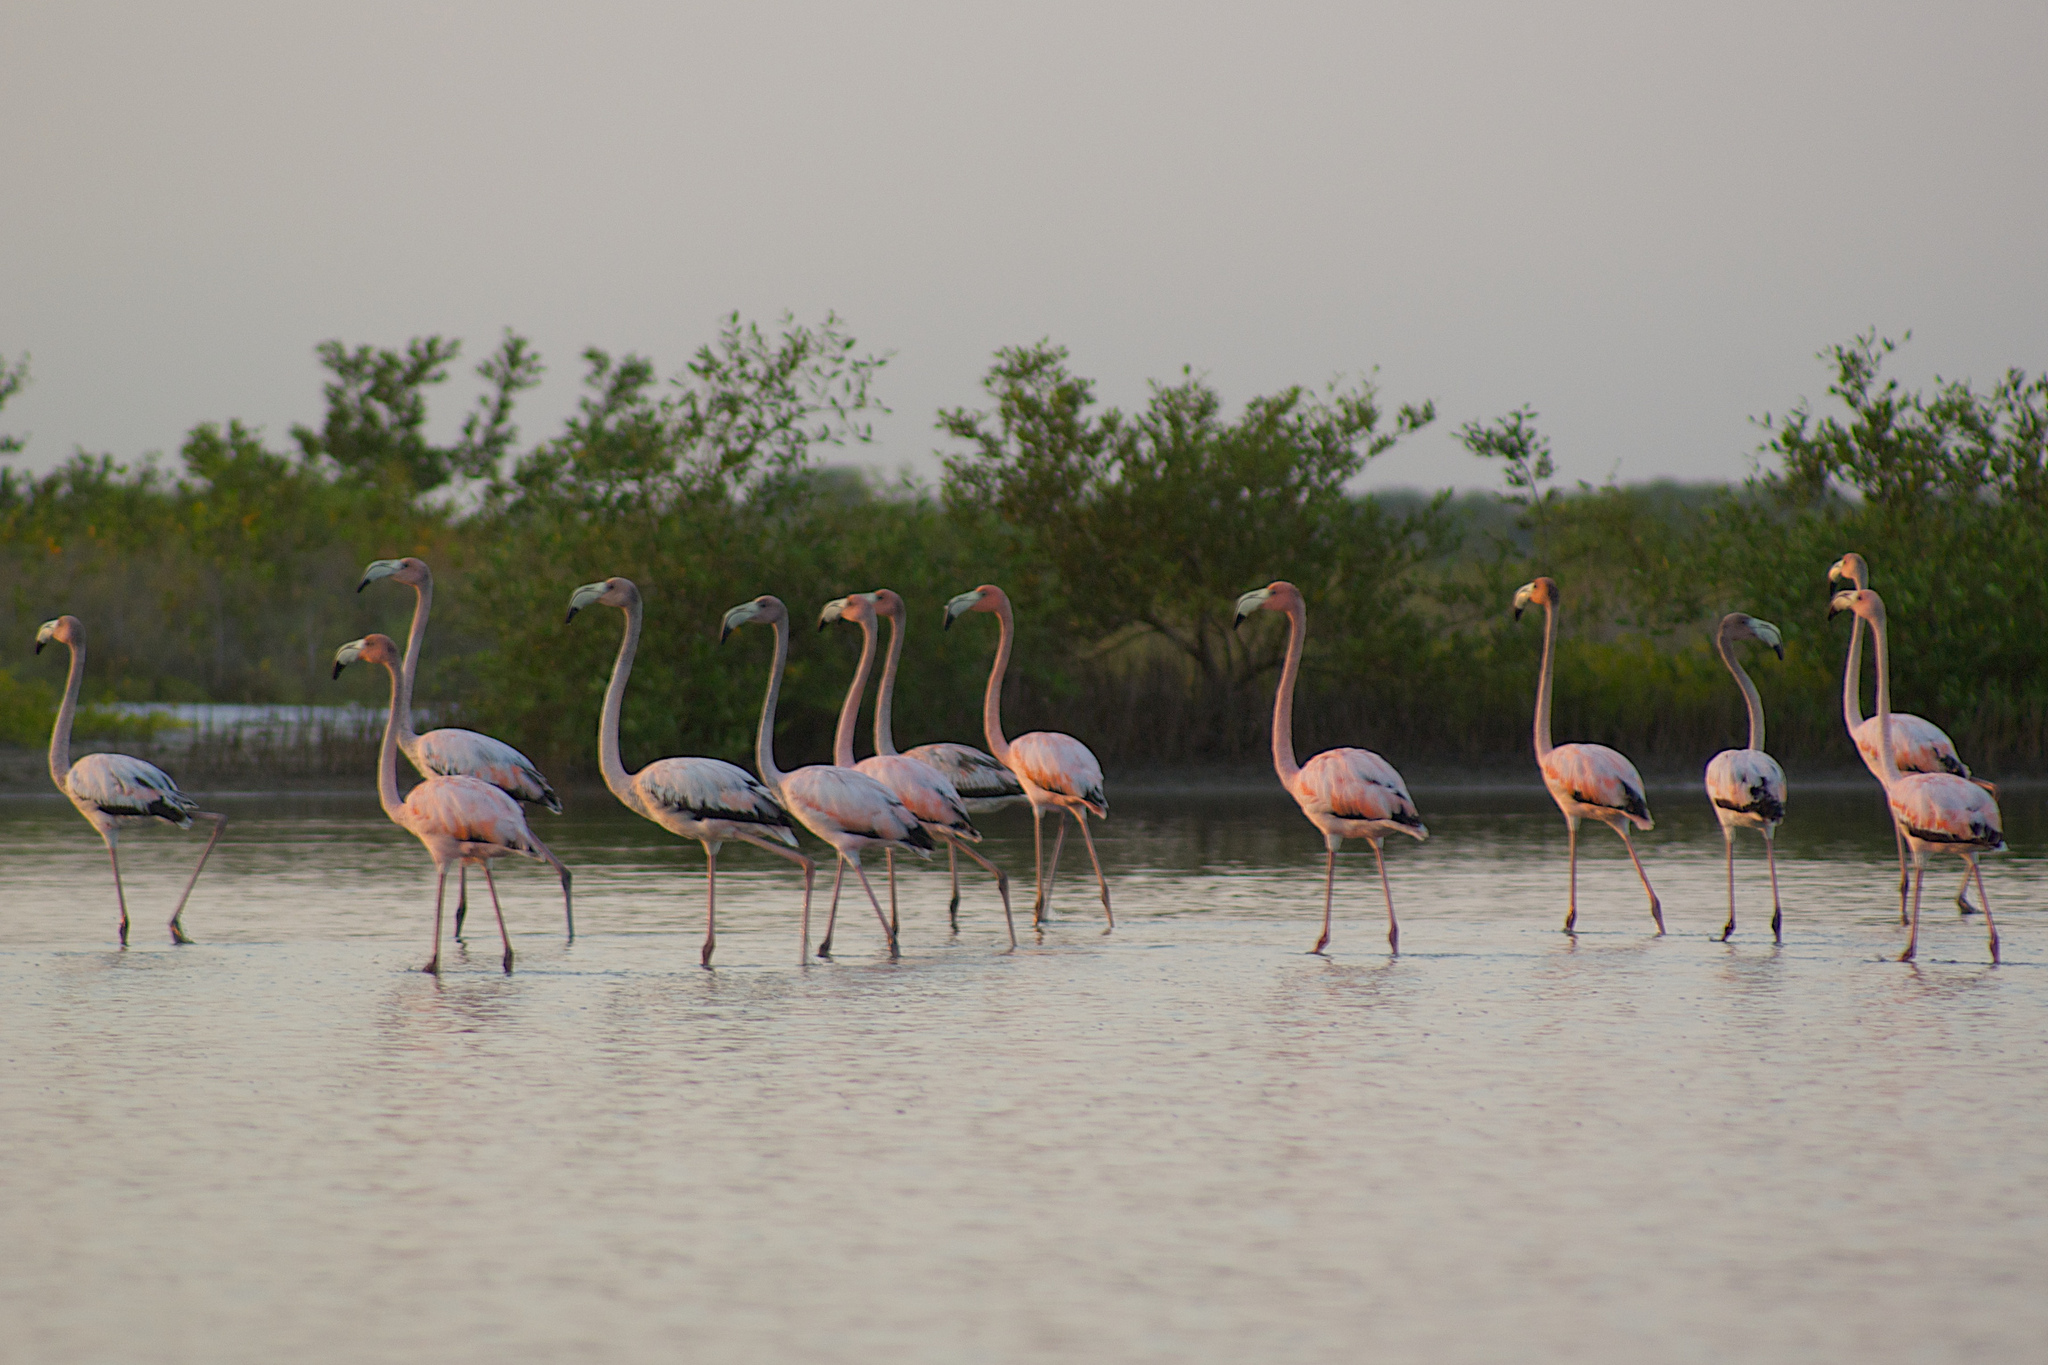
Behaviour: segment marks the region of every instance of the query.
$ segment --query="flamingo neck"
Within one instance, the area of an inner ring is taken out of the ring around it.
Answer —
[[[1724,663],[1733,675],[1744,696],[1749,718],[1749,738],[1747,747],[1752,750],[1763,751],[1765,744],[1765,720],[1760,696],[1751,679],[1731,650],[1724,625],[1716,637],[1716,647]]]
[[[1846,662],[1843,691],[1843,710],[1846,725],[1852,733],[1865,722],[1861,712],[1860,685],[1864,623],[1859,615],[1852,621],[1852,633]]]
[[[601,712],[599,739],[599,759],[602,776],[609,790],[630,809],[640,812],[641,806],[621,758],[620,733],[623,698],[633,665],[642,628],[642,607],[636,597],[624,607],[625,628]]]
[[[415,585],[416,603],[401,671],[402,688],[398,703],[398,744],[408,754],[412,754],[418,739],[412,716],[412,697],[428,619],[430,614],[433,588],[430,576],[422,583]]]
[[[874,743],[877,755],[896,756],[898,752],[893,739],[893,695],[903,641],[903,623],[893,614],[889,617],[890,630],[889,646],[879,687],[874,720]]]
[[[406,809],[398,788],[397,770],[399,709],[403,686],[402,671],[387,662],[385,666],[391,677],[391,700],[384,737],[380,748],[378,766],[378,788],[381,806],[391,819],[402,826],[406,825]]]
[[[1000,628],[998,648],[986,688],[984,702],[984,736],[992,756],[1006,763],[1010,746],[1003,733],[1000,712],[1000,697],[1003,680],[1011,654],[1014,630],[1013,613],[1006,597],[999,597],[996,609]]]
[[[868,614],[859,620],[863,635],[863,648],[857,669],[842,707],[835,734],[833,764],[840,767],[855,767],[854,737],[860,707],[877,648],[877,629],[873,614]]]
[[[1533,729],[1535,753],[1540,765],[1547,760],[1553,748],[1551,740],[1551,705],[1554,658],[1557,629],[1557,610],[1554,603],[1546,601],[1544,605],[1546,620],[1543,652],[1540,670]]]
[[[776,708],[788,654],[787,623],[783,619],[772,622],[775,641],[773,660],[758,728],[756,752],[757,770],[763,783],[780,799],[782,793],[784,773],[776,766],[773,749],[773,737]]]
[[[1874,620],[1871,625],[1876,663],[1877,679],[1877,715],[1879,722],[1879,746],[1880,778],[1887,787],[1899,782],[1901,776],[1894,760],[1891,743],[1891,713],[1887,640],[1885,627]]]
[[[1276,772],[1284,785],[1290,785],[1300,771],[1295,756],[1292,738],[1292,708],[1305,641],[1306,627],[1306,605],[1296,600],[1288,606],[1289,642],[1275,698],[1272,728],[1272,753]]]
[[[53,725],[48,757],[51,776],[60,790],[65,790],[72,765],[69,752],[72,728],[82,685],[85,651],[84,642],[69,642],[70,665],[65,694]]]

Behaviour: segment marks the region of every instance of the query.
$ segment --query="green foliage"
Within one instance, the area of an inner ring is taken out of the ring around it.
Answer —
[[[6,403],[27,383],[29,358],[25,353],[20,360],[11,365],[0,355],[0,408],[4,408]],[[20,452],[24,447],[24,439],[5,433],[0,433],[0,456]]]

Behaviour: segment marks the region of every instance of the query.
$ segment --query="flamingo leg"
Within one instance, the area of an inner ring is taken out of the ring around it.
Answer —
[[[187,901],[213,848],[223,833],[227,822],[224,815],[208,812],[194,812],[194,814],[214,821],[214,829],[182,892],[169,922],[169,926],[174,943],[187,944],[192,942],[183,929],[181,923],[181,915]]]
[[[1034,929],[1042,922],[1045,904],[1044,856],[1042,826],[1043,811],[1034,803],[1032,809],[1034,827],[1034,869],[1035,889],[1033,913]]]
[[[1384,861],[1382,845],[1380,839],[1371,839],[1371,845],[1374,851],[1387,907],[1389,924],[1388,931],[1388,940],[1391,953],[1398,955],[1398,943],[1399,933]]]
[[[1568,912],[1562,931],[1569,934],[1574,932],[1576,916],[1576,849],[1579,818],[1567,815],[1568,833]]]
[[[1056,879],[1057,866],[1063,847],[1065,832],[1065,823],[1055,814],[1057,833],[1046,871],[1043,890],[1043,916],[1049,919],[1054,883]]]
[[[1913,960],[1916,954],[1921,888],[1924,881],[1924,856],[1916,851],[1912,889],[1910,926],[1908,942],[1898,960],[1902,962]]]
[[[889,928],[892,937],[899,932],[897,888],[893,848],[885,849],[885,865],[887,870],[890,895]]]
[[[763,838],[749,836],[743,833],[739,837],[758,848],[797,863],[804,869],[805,883],[799,964],[807,966],[809,958],[808,935],[811,905],[815,876],[815,863],[800,851]],[[705,845],[708,856],[712,851],[712,846],[708,841]]]
[[[960,889],[958,867],[958,844],[949,839],[948,844],[951,887],[951,897],[949,905],[949,922],[952,931],[957,934],[958,930],[957,914],[960,901]],[[1008,915],[1006,878],[1003,891]],[[992,868],[993,864],[987,864],[985,860],[977,859]],[[1011,932],[1014,946],[1014,931]]]
[[[1728,898],[1728,918],[1719,941],[1727,942],[1735,929],[1736,913],[1733,847],[1733,827],[1725,822],[1723,828],[1726,851],[1726,874]]]
[[[701,951],[700,966],[709,969],[715,945],[716,861],[717,847],[706,840],[705,845],[707,860],[706,937]]]
[[[1310,951],[1312,955],[1323,954],[1330,940],[1335,866],[1341,839],[1334,835],[1326,837],[1326,874],[1325,913],[1320,936]]]
[[[512,971],[514,955],[508,932],[503,918],[501,905],[495,891],[494,879],[489,862],[485,861],[482,865],[504,949],[503,970],[508,976]]]
[[[429,961],[422,970],[427,973],[438,975],[439,969],[439,956],[443,918],[443,911],[447,866],[444,862],[438,868],[433,945]]]
[[[1772,927],[1775,942],[1782,942],[1781,926],[1782,916],[1775,866],[1773,831],[1767,826],[1763,832],[1772,889],[1773,908]]]
[[[103,832],[103,840],[108,851],[117,893],[117,904],[120,912],[119,929],[119,942],[123,949],[127,946],[129,919],[125,904],[125,894],[119,870],[116,848],[116,838],[112,830]]]
[[[1977,907],[1970,902],[1967,894],[1972,874],[1972,868],[1966,866],[1955,900],[1959,913],[1966,915],[1977,913]],[[1980,885],[1980,900],[1982,897],[1982,889]]]
[[[954,853],[962,852],[985,868],[995,876],[1005,912],[1006,924],[1012,950],[1017,946],[1010,901],[1009,880],[1006,873],[971,847],[957,841],[954,836],[946,835],[949,849],[949,860]],[[955,861],[955,884],[957,889],[957,861]],[[957,933],[957,917],[953,927]],[[956,890],[954,905],[958,903]]]
[[[1900,868],[1899,888],[1900,920],[1901,925],[1908,924],[1908,895],[1911,878],[1908,869],[1908,858],[1906,842],[1903,827],[1894,816],[1893,821]]]
[[[856,860],[852,860],[852,865],[863,888],[868,896],[888,939],[891,960],[898,958],[899,954],[895,931],[885,916],[860,863]]]
[[[1659,899],[1650,884],[1634,848],[1631,837],[1625,825],[1617,829],[1633,862],[1650,900],[1650,910],[1657,927],[1657,933],[1660,937],[1665,931]]]
[[[1114,921],[1109,892],[1098,854],[1088,827],[1086,813],[1080,810],[1071,811],[1080,828],[1097,877],[1107,925],[1105,933],[1114,929]]]
[[[835,876],[826,930],[817,953],[821,957],[829,957],[836,924],[836,915],[845,865],[843,857],[835,861]]]
[[[1973,876],[1976,880],[1979,898],[1987,922],[1989,947],[1992,964],[1997,965],[2000,961],[1998,933],[1990,911],[1988,899],[1981,880],[1981,870],[1975,855],[1966,854],[1966,875]]]
[[[573,942],[574,936],[573,904],[571,892],[571,875],[569,869],[537,837],[532,840],[539,850],[540,855],[557,873],[562,888],[568,939]]]
[[[462,942],[464,921],[466,917],[466,865],[459,865],[458,870],[458,901],[454,914],[454,936],[457,942]]]

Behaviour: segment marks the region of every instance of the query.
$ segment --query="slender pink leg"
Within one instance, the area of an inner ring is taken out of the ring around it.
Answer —
[[[1903,829],[1894,815],[1893,822],[1900,869],[1899,886],[1900,921],[1903,926],[1908,922],[1908,897],[1911,879],[1908,869],[1908,853]]]
[[[183,929],[181,923],[182,911],[204,867],[208,857],[224,831],[227,821],[224,815],[207,812],[194,812],[195,815],[213,820],[214,828],[191,874],[168,923],[174,943],[185,944],[192,942]]]
[[[1087,817],[1085,811],[1073,810],[1072,814],[1080,827],[1096,874],[1107,925],[1105,932],[1115,927],[1108,888],[1101,864],[1087,824]]]
[[[1576,916],[1576,847],[1578,828],[1578,817],[1567,816],[1568,832],[1568,854],[1569,874],[1568,913],[1562,930],[1568,934],[1574,932]]]
[[[836,915],[845,865],[844,857],[840,856],[835,862],[835,876],[826,930],[817,953],[821,957],[830,957],[836,922]]]
[[[466,884],[467,864],[460,864],[457,869],[458,873],[458,902],[454,912],[454,938],[458,943],[462,942],[463,932],[466,915]]]
[[[129,929],[129,919],[125,904],[125,895],[119,870],[116,848],[116,838],[112,831],[105,831],[103,835],[103,840],[108,851],[117,893],[117,903],[120,911],[119,932],[120,947],[126,948]]]
[[[707,884],[706,937],[701,951],[700,966],[709,969],[715,945],[715,902],[716,848],[707,842],[705,846],[707,857]]]
[[[512,971],[514,955],[508,932],[503,918],[501,905],[495,891],[494,879],[489,861],[485,861],[482,865],[504,949],[503,970],[508,976]]]
[[[1989,947],[1992,964],[1997,965],[2000,961],[1999,938],[1981,879],[1981,870],[1975,855],[1966,855],[1967,866],[1966,873],[1976,879],[1979,898],[1987,923]]]
[[[892,937],[900,932],[895,864],[893,848],[885,848],[885,864],[887,872],[890,895],[889,927]]]
[[[1338,850],[1342,840],[1335,836],[1326,836],[1326,879],[1325,914],[1319,939],[1310,951],[1312,955],[1323,954],[1330,940],[1333,898],[1334,874]]]
[[[567,937],[571,942],[574,938],[573,904],[571,892],[571,875],[569,869],[536,837],[534,841],[541,856],[557,873],[563,892]]]
[[[1972,874],[1972,867],[1965,866],[1963,878],[1957,893],[1955,902],[1960,913],[1964,915],[1975,914],[1978,908],[1970,903],[1967,894]],[[1982,894],[1982,889],[1980,885],[1980,899]]]
[[[1924,859],[1916,854],[1914,868],[1915,874],[1912,887],[1910,927],[1908,942],[1898,961],[1913,961],[1917,948],[1917,936],[1919,925],[1920,894],[1924,876]]]
[[[1735,930],[1736,913],[1733,847],[1733,827],[1724,823],[1723,828],[1726,851],[1726,874],[1728,898],[1728,918],[1720,941],[1727,942]]]
[[[1034,870],[1035,888],[1033,914],[1034,927],[1038,926],[1043,920],[1046,896],[1042,826],[1043,813],[1034,802],[1032,809],[1034,828]]]
[[[1047,867],[1044,880],[1042,913],[1045,918],[1050,917],[1051,899],[1056,879],[1057,866],[1063,847],[1065,832],[1064,820],[1056,812],[1055,817],[1057,828],[1055,841]]]
[[[1650,903],[1650,910],[1657,927],[1657,934],[1661,936],[1665,931],[1659,899],[1650,884],[1634,848],[1631,837],[1625,825],[1617,830],[1621,836],[1649,897]]]
[[[853,866],[864,890],[868,895],[889,943],[890,957],[895,960],[899,955],[895,932],[883,912],[860,863],[853,860]]]
[[[1775,868],[1774,845],[1774,831],[1766,825],[1763,834],[1765,843],[1772,890],[1773,904],[1772,928],[1775,942],[1782,942],[1782,914]]]
[[[1388,937],[1390,952],[1397,955],[1399,933],[1384,861],[1382,844],[1378,838],[1370,841],[1375,854],[1387,908],[1389,924]]]
[[[958,933],[958,925],[957,914],[960,901],[960,888],[958,868],[958,844],[949,838],[948,842],[949,856],[949,869],[951,884],[951,897],[949,905],[949,921],[952,932]],[[1008,912],[1006,878],[1004,878],[1004,891],[1006,906],[1006,916]],[[993,868],[985,859],[976,859]],[[1014,946],[1014,931],[1011,932]]]
[[[443,908],[445,897],[446,863],[438,866],[436,906],[432,955],[422,971],[438,976],[439,966],[439,953],[443,920]]]
[[[1002,870],[969,846],[960,842],[954,836],[946,835],[950,854],[961,851],[995,876],[1004,909],[1011,949],[1017,946],[1011,909],[1008,877]],[[955,882],[957,888],[957,861],[955,861]],[[957,933],[957,918],[953,926]],[[957,907],[957,892],[954,903]]]

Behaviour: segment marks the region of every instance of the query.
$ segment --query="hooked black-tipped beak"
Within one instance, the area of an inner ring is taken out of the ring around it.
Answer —
[[[33,652],[39,656],[48,641],[38,640],[33,647]]]
[[[338,679],[341,675],[346,665],[339,661],[333,663],[331,679]]]
[[[581,608],[571,606],[568,610],[564,620],[565,625],[572,622]]]
[[[1524,610],[1522,606],[1516,606],[1513,610],[1513,617],[1514,621],[1519,622]]]
[[[944,615],[942,625],[942,631],[950,630],[951,625],[955,619],[950,610],[942,609]]]
[[[1233,630],[1240,628],[1243,622],[1249,617],[1250,612],[1239,611],[1234,614],[1232,626]]]
[[[733,631],[733,627],[728,624],[722,624],[719,636],[719,644],[723,644]]]
[[[1785,652],[1782,644],[1775,644],[1771,646],[1781,662],[1785,657]]]
[[[1826,619],[1830,621],[1847,609],[1836,605],[1831,601],[1827,614]]]

